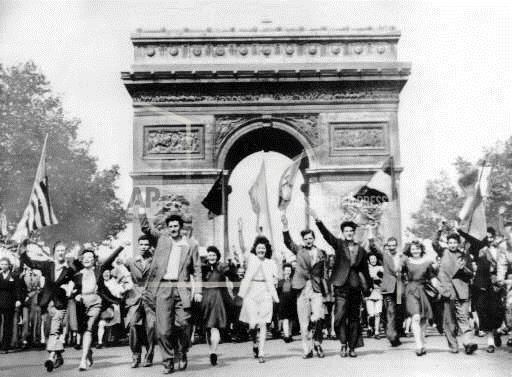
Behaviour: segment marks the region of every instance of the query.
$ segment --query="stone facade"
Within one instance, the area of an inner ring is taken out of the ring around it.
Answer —
[[[365,183],[390,155],[394,157],[397,181],[401,170],[397,116],[399,95],[410,74],[410,64],[397,61],[397,44],[401,34],[392,28],[366,29],[326,29],[308,30],[296,29],[173,31],[138,31],[132,35],[134,62],[130,72],[121,72],[122,79],[133,100],[134,117],[133,130],[134,143],[132,176],[135,187],[152,186],[186,197],[189,201],[197,237],[202,245],[223,243],[224,226],[222,218],[208,220],[207,211],[200,203],[221,171],[228,176],[239,161],[252,152],[241,145],[247,137],[262,148],[276,151],[291,157],[306,149],[307,160],[300,168],[308,184],[311,202],[332,225],[338,225],[340,217],[339,200]],[[394,233],[400,233],[400,219],[398,206]]]

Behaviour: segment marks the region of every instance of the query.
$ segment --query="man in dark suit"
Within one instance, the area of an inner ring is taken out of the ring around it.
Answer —
[[[398,243],[396,237],[390,237],[387,241],[382,257],[383,263],[383,276],[381,288],[384,299],[386,314],[386,333],[387,337],[390,342],[392,347],[396,347],[401,345],[400,338],[400,328],[403,322],[404,286],[400,269],[402,256],[397,249]]]
[[[329,231],[318,217],[315,211],[310,210],[310,214],[314,219],[319,230],[326,241],[335,250],[335,265],[329,282],[333,287],[335,298],[335,315],[334,324],[336,333],[342,345],[340,353],[341,357],[356,357],[355,348],[363,346],[362,332],[360,316],[363,292],[367,294],[369,278],[366,251],[359,244],[354,241],[354,236],[357,225],[351,221],[344,221],[340,226],[344,239],[337,238]]]
[[[145,288],[153,258],[153,251],[151,245],[151,239],[146,235],[141,235],[138,239],[138,244],[139,250],[137,256],[129,259],[124,263],[130,271],[131,277],[134,284],[133,288],[126,293],[125,298],[125,302],[127,309],[126,322],[129,329],[129,343],[132,354],[132,361],[131,368],[137,368],[141,362],[142,343],[146,345],[146,352],[143,367],[150,367],[153,362],[155,340],[155,299],[149,290]]]
[[[320,358],[324,357],[322,346],[323,332],[323,302],[327,289],[327,270],[326,266],[327,256],[324,250],[319,249],[314,245],[315,239],[315,235],[313,231],[309,229],[301,231],[301,234],[304,244],[300,246],[294,243],[290,235],[288,228],[288,221],[285,213],[283,213],[281,218],[283,226],[283,236],[286,247],[296,255],[296,268],[292,280],[292,288],[297,291],[297,311],[301,332],[303,347],[303,358],[313,358],[313,348]]]
[[[25,247],[20,248],[20,264],[24,264],[33,269],[40,270],[45,279],[45,283],[40,294],[40,299],[39,303],[42,313],[48,312],[51,319],[50,332],[47,344],[47,349],[49,357],[44,364],[48,372],[61,366],[63,362],[62,352],[64,352],[64,346],[62,336],[67,311],[68,299],[66,292],[62,286],[70,281],[75,273],[75,270],[66,263],[66,246],[62,241],[58,241],[54,244],[53,253],[53,260],[40,261],[32,259],[27,255]]]
[[[20,279],[13,274],[10,260],[6,257],[2,257],[0,260],[0,321],[2,324],[2,328],[0,328],[2,335],[0,339],[0,351],[7,353],[10,347],[12,335],[15,309],[20,307],[21,303],[24,299],[23,294],[22,283]]]
[[[145,214],[145,210],[142,207],[139,211],[142,232],[152,236],[157,239],[157,243],[152,263],[150,268],[147,288],[156,298],[155,312],[156,316],[156,333],[162,356],[165,374],[174,373],[174,362],[175,356],[179,361],[179,370],[185,370],[188,363],[187,354],[190,343],[189,334],[191,300],[191,287],[190,276],[194,275],[195,301],[201,301],[201,265],[197,246],[191,246],[189,242],[181,236],[181,229],[183,225],[183,219],[177,215],[172,215],[166,218],[165,222],[166,226],[162,231],[157,231],[152,228]]]

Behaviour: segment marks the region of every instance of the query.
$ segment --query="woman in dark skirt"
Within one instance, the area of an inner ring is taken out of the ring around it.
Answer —
[[[425,252],[423,244],[418,241],[413,241],[404,253],[408,258],[403,261],[402,270],[406,273],[408,283],[405,290],[406,298],[406,307],[408,316],[412,317],[412,322],[411,326],[414,336],[417,350],[416,351],[417,356],[422,356],[426,354],[425,345],[425,334],[427,321],[433,319],[433,313],[430,302],[425,290],[425,285],[429,283],[434,276],[434,272],[433,261],[424,256]]]
[[[283,279],[279,280],[277,290],[280,302],[279,303],[279,307],[278,316],[280,321],[282,321],[283,333],[283,339],[286,344],[292,341],[291,332],[292,328],[291,324],[297,316],[297,297],[295,292],[292,288],[291,282],[293,277],[292,265],[286,262],[283,266]]]
[[[226,328],[227,322],[227,314],[226,307],[230,298],[227,288],[226,279],[232,277],[236,272],[235,266],[220,262],[221,253],[214,245],[207,248],[207,263],[203,267],[203,297],[201,303],[204,328],[206,328],[206,336],[210,351],[210,361],[212,365],[217,365],[217,348],[220,341],[220,329]]]

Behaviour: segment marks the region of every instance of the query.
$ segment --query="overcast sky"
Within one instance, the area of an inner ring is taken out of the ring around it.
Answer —
[[[324,1],[205,1],[34,1],[0,1],[0,63],[11,64],[31,59],[39,66],[63,101],[67,113],[82,120],[81,137],[93,140],[92,152],[98,156],[101,167],[119,163],[122,173],[120,194],[125,201],[129,198],[131,186],[132,116],[131,101],[120,80],[120,72],[128,70],[133,58],[130,34],[138,28],[166,28],[244,27],[261,25],[262,19],[270,19],[274,26],[347,26],[356,27],[394,25],[403,32],[398,46],[399,60],[412,62],[412,74],[401,95],[399,119],[402,164],[404,168],[401,187],[402,208],[405,219],[419,206],[424,193],[425,181],[436,176],[441,169],[452,171],[452,163],[458,155],[473,161],[477,160],[483,148],[512,135],[511,115],[512,13],[506,2],[411,2],[379,1],[363,2]]]

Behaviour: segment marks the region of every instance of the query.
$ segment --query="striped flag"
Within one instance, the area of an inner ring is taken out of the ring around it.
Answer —
[[[40,160],[36,174],[28,205],[25,210],[21,219],[17,226],[16,232],[12,237],[13,240],[20,242],[28,237],[32,231],[54,224],[58,224],[58,221],[53,211],[49,197],[48,184],[48,180],[46,170],[46,148],[48,135],[46,135]]]
[[[465,194],[466,198],[465,202],[458,216],[461,221],[461,227],[469,234],[478,239],[485,237],[487,227],[485,213],[485,199],[487,197],[491,171],[492,168],[484,163],[484,165],[471,171],[459,179],[459,184]]]

